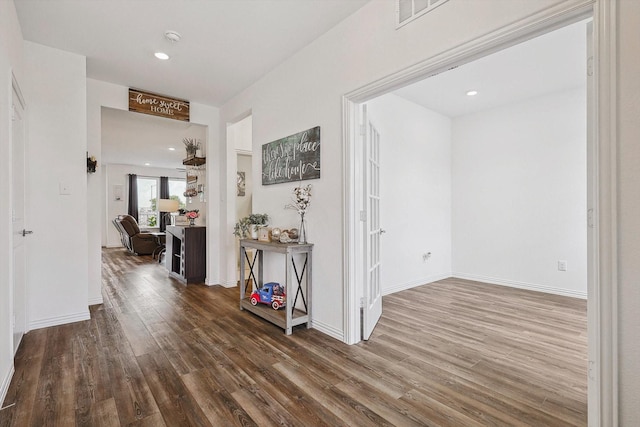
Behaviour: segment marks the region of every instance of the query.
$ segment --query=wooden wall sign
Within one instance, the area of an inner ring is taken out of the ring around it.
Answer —
[[[176,99],[141,91],[129,88],[129,111],[153,115],[187,122],[190,120],[189,109],[189,102],[187,101]]]
[[[320,178],[320,127],[318,126],[302,132],[262,145],[262,184],[265,185]]]

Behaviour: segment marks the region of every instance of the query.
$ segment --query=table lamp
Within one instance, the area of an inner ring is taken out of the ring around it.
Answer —
[[[158,204],[158,210],[166,215],[172,212],[177,212],[179,209],[179,202],[178,200],[168,199],[159,199]],[[173,221],[171,221],[172,226],[173,225]]]

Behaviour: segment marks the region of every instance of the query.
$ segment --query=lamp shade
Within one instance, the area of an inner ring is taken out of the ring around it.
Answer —
[[[159,199],[158,204],[158,210],[161,212],[175,212],[179,210],[179,203],[177,200],[169,199]]]

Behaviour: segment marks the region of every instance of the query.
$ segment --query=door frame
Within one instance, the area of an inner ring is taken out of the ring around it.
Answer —
[[[588,314],[589,379],[588,386],[589,426],[616,425],[618,420],[617,313],[617,225],[616,200],[617,80],[617,53],[615,29],[617,22],[617,0],[582,0],[558,5],[503,28],[453,48],[396,73],[375,81],[343,95],[343,223],[344,343],[354,344],[360,341],[360,316],[362,280],[360,276],[361,264],[361,227],[358,199],[362,182],[358,162],[359,104],[399,88],[589,17],[593,17],[594,75],[594,112],[587,120],[591,122],[593,159],[588,175],[588,192],[595,205],[586,207],[593,212],[593,228],[587,230],[594,244],[588,250],[589,277],[588,284]]]
[[[236,216],[237,169],[237,154],[246,154],[254,157],[253,151],[248,151],[237,149],[235,145],[235,140],[231,140],[228,129],[241,121],[253,115],[253,111],[250,109],[237,116],[221,125],[224,130],[223,136],[226,160],[224,172],[226,180],[224,187],[224,191],[227,201],[226,206],[221,213],[221,220],[225,230],[233,230],[234,225],[237,221]],[[223,261],[221,265],[222,269],[220,284],[224,287],[236,287],[239,279],[238,268],[238,261],[239,253],[236,249],[237,245],[237,238],[231,233],[223,233],[223,239],[226,239],[226,244],[222,245],[225,256],[222,257]]]
[[[25,221],[26,213],[28,209],[27,202],[27,172],[26,168],[27,142],[27,106],[16,77],[12,71],[11,76],[11,105],[13,110],[14,100],[18,102],[22,111],[22,141],[23,159],[24,163],[22,171],[23,175],[23,228],[26,227]],[[17,353],[18,347],[14,341],[16,322],[17,322],[15,300],[16,293],[15,282],[16,274],[15,268],[14,239],[18,238],[13,232],[13,213],[12,216],[12,230],[10,243],[11,247],[10,272],[9,310],[11,318],[10,323],[11,327],[12,347],[13,356]],[[24,317],[22,320],[24,329],[22,339],[25,334],[29,332],[28,309],[27,298],[28,294],[27,289],[27,270],[26,266],[28,253],[26,247],[26,242],[23,242],[24,247],[25,269],[23,273],[24,287],[22,291],[24,294],[24,298],[22,310]],[[13,116],[11,120],[12,125],[11,128],[10,140],[11,175],[14,176],[15,172],[14,168],[15,162],[13,124]],[[12,184],[10,190],[11,211],[13,212],[14,193]]]

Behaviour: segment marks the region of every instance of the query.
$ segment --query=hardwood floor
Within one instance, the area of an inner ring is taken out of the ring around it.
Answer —
[[[91,320],[28,332],[16,357],[16,372],[3,406],[12,405],[0,412],[0,426],[261,426],[280,425],[303,426],[521,426],[557,426],[586,425],[586,301],[466,281],[449,279],[385,297],[383,316],[370,341],[350,347],[317,331],[299,327],[287,338],[282,330],[238,308],[237,289],[182,284],[167,277],[167,271],[148,257],[133,257],[121,250],[103,251],[103,305],[91,306]]]

